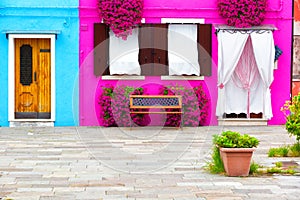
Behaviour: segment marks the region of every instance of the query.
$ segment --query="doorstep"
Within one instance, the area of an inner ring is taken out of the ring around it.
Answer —
[[[221,126],[267,126],[268,124],[268,120],[264,119],[257,119],[253,118],[251,119],[218,119],[218,125]]]
[[[54,122],[52,121],[37,121],[39,122],[35,121],[10,121],[10,122],[9,126],[12,127],[54,127]]]

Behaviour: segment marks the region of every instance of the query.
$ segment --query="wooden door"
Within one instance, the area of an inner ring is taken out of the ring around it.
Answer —
[[[50,39],[37,39],[15,39],[15,119],[51,119],[51,54]]]

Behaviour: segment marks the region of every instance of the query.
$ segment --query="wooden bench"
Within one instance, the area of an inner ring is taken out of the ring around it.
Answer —
[[[182,114],[182,97],[178,95],[130,95],[130,114],[148,114],[152,113],[157,114],[165,114],[163,113],[170,114]],[[153,109],[155,110],[142,111],[137,111],[132,109]],[[177,109],[174,111],[168,111],[165,109]],[[181,127],[182,123],[180,123]]]

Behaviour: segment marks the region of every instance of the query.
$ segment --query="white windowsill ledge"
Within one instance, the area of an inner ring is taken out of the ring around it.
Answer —
[[[102,80],[145,80],[145,76],[131,75],[109,75],[105,76],[102,76]]]
[[[161,76],[161,80],[204,80],[204,76]]]

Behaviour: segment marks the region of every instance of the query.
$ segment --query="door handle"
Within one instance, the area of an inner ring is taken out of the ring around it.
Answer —
[[[37,80],[37,74],[38,73],[34,72],[34,79],[35,83]]]

